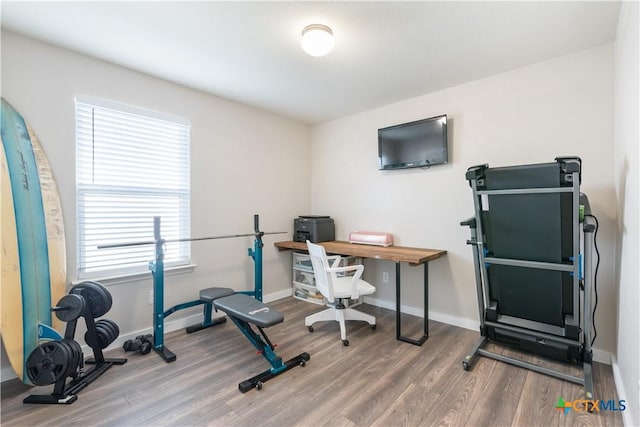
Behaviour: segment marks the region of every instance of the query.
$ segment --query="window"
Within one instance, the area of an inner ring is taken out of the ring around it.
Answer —
[[[153,240],[153,216],[161,216],[161,236],[167,240],[190,237],[190,187],[189,156],[190,124],[184,119],[88,97],[77,97],[76,102],[76,136],[77,262],[78,278],[112,277],[147,272],[149,262],[155,258],[155,245],[97,249],[99,245]],[[168,267],[190,264],[190,243],[166,243],[164,264]]]

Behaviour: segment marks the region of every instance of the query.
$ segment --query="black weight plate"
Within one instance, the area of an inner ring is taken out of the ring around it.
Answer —
[[[68,371],[69,373],[72,363],[73,365],[74,357],[71,348],[62,341],[56,341],[61,348],[67,359],[66,365],[66,369],[62,377],[62,378],[66,378],[68,375]]]
[[[112,320],[108,319],[106,319],[113,327],[115,331],[115,339],[116,337],[116,340],[119,335],[120,331],[118,326],[116,322]]]
[[[68,339],[64,341],[66,341],[72,349],[76,358],[76,367],[80,366],[83,359],[83,354],[81,345],[76,341],[72,339]]]
[[[68,376],[75,376],[79,367],[80,367],[83,360],[83,354],[82,349],[79,343],[72,339],[64,339],[63,341],[67,343],[72,350],[75,358],[75,364],[74,368]]]
[[[58,345],[62,347],[67,357],[66,369],[64,373],[64,377],[68,376],[68,374],[70,370],[71,365],[72,365],[74,360],[74,356],[71,349],[67,344],[60,340]]]
[[[105,349],[109,344],[115,340],[111,331],[110,328],[103,325],[97,325],[96,328],[98,332],[98,344],[101,349]]]
[[[85,333],[84,338],[87,345],[93,348],[98,347],[99,349],[101,339],[100,334],[104,335],[105,333],[102,329],[101,327],[99,330],[97,325],[96,325],[94,330],[95,334],[95,337],[93,337],[90,330],[87,330]]]
[[[115,340],[114,333],[111,326],[108,324],[100,321],[96,323],[96,328],[98,331],[98,338],[99,338],[98,342],[101,349],[105,349],[109,344]]]
[[[96,282],[84,282],[73,287],[69,293],[81,295],[85,298],[85,303],[88,305],[91,315],[95,318],[101,317],[109,311],[112,305],[112,299],[108,290],[102,285]]]
[[[110,335],[114,335],[115,334],[115,330],[112,325],[108,322],[108,319],[101,319],[96,321],[96,326],[99,326],[108,331]]]
[[[105,326],[111,330],[113,336],[113,340],[117,339],[119,335],[119,328],[115,322],[109,319],[103,319],[103,322]]]
[[[86,303],[89,307],[89,311],[93,318],[97,318],[102,316],[108,312],[111,307],[112,302],[110,293],[100,284],[96,282],[84,282],[72,288],[71,293],[82,295],[85,299]]]
[[[105,349],[110,343],[111,342],[112,334],[110,330],[103,325],[97,325],[96,328],[98,332],[98,344],[101,349]]]
[[[81,345],[77,341],[73,340],[72,340],[74,347],[75,345],[75,350],[77,355],[78,365],[80,367],[82,367],[83,363],[84,357],[83,351]]]
[[[69,294],[62,297],[57,304],[54,311],[59,320],[65,322],[69,322],[78,319],[83,314],[85,307],[85,299],[81,295],[75,294]]]
[[[73,376],[74,373],[77,368],[77,364],[76,355],[73,348],[68,341],[63,339],[59,344],[66,348],[68,356],[68,367],[65,373],[65,377]]]
[[[109,345],[116,340],[117,336],[115,333],[115,331],[111,325],[107,323],[105,323],[100,326],[104,329],[107,334],[106,336],[107,340],[106,344],[104,348],[105,348]]]
[[[85,300],[85,303],[87,307],[88,314],[94,318],[98,317],[95,315],[100,313],[103,309],[104,303],[102,294],[97,291],[92,287],[83,283],[73,287],[70,291],[70,294],[74,294],[82,296]]]
[[[89,282],[85,282],[85,283],[89,283],[97,290],[102,293],[104,297],[104,301],[106,302],[105,306],[107,307],[106,310],[105,314],[109,311],[112,306],[112,297],[107,287],[98,282],[90,281]]]
[[[27,360],[26,365],[27,376],[35,386],[44,386],[52,384],[65,377],[67,370],[68,372],[69,354],[65,347],[58,341],[52,341],[40,345],[32,351]]]
[[[89,330],[87,330],[84,335],[84,340],[86,344],[87,345],[92,348],[97,347],[96,342],[96,338],[92,338],[91,334]],[[97,336],[97,331],[96,334]]]
[[[109,328],[113,334],[113,338],[115,341],[119,335],[119,328],[117,324],[112,320],[108,319],[101,319],[97,322]]]

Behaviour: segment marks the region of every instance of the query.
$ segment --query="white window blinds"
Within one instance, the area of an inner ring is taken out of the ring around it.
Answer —
[[[154,259],[155,249],[153,245],[103,249],[98,249],[97,245],[153,240],[153,216],[161,216],[161,236],[167,240],[190,237],[190,189],[189,156],[190,126],[186,120],[87,97],[78,97],[76,101],[76,133],[77,259],[78,278],[124,275],[148,271],[148,262]],[[165,250],[165,262],[168,267],[190,263],[190,243],[167,243]]]

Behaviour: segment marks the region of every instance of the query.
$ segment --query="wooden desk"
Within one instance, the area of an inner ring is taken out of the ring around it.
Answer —
[[[330,241],[317,244],[324,246],[327,253],[333,254],[394,261],[396,265],[396,336],[398,340],[416,345],[422,345],[428,338],[428,262],[441,257],[446,254],[445,250],[430,249],[393,246],[385,247],[369,245],[355,244],[343,241]],[[417,340],[402,336],[401,331],[401,293],[400,262],[405,262],[413,266],[424,265],[424,323],[423,336]],[[274,245],[280,250],[288,250],[307,251],[306,243],[290,241],[275,242]]]

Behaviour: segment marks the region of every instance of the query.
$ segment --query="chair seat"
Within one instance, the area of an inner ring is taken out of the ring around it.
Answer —
[[[339,277],[333,282],[334,288],[334,298],[349,298],[352,294],[351,289],[352,277],[345,276],[347,277]],[[359,278],[357,282],[358,292],[359,295],[369,295],[375,292],[376,288],[367,282]]]
[[[374,286],[361,279],[364,267],[359,265],[331,268],[328,261],[324,247],[307,241],[307,245],[314,273],[316,287],[330,303],[343,299],[356,299],[361,296],[373,294],[376,290]],[[312,333],[314,322],[337,321],[340,327],[340,334],[343,345],[348,346],[349,342],[346,336],[346,320],[365,321],[375,330],[376,324],[375,316],[347,307],[342,303],[332,304],[325,310],[305,317],[305,324]],[[336,276],[339,272],[353,271],[353,276]]]

